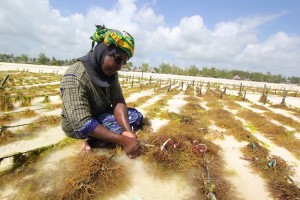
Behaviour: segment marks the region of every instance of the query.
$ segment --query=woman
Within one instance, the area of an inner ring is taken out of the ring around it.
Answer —
[[[136,110],[127,108],[119,82],[117,73],[126,62],[133,56],[134,50],[134,40],[131,35],[126,32],[122,33],[116,30],[111,30],[101,26],[97,26],[95,34],[91,38],[93,41],[91,50],[86,56],[82,57],[66,71],[61,80],[61,91],[63,104],[62,109],[62,128],[69,137],[84,139],[83,150],[87,151],[91,149],[91,144],[105,142],[117,144],[121,145],[130,158],[134,158],[139,155],[140,145],[132,129],[142,124],[143,116]],[[95,41],[98,44],[94,47]]]

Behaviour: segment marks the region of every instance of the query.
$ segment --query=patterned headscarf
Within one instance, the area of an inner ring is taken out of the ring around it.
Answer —
[[[130,58],[133,56],[134,52],[134,40],[132,36],[127,32],[123,31],[123,33],[120,32],[115,30],[109,29],[108,29],[103,25],[104,26],[98,25],[96,25],[96,32],[89,38],[93,41],[92,44],[92,48],[91,50],[92,52],[95,42],[99,43],[103,41],[108,46],[112,44],[113,44],[117,47],[121,48],[128,56]]]

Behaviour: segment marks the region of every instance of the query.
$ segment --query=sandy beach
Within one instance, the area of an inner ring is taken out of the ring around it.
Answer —
[[[163,179],[156,177],[151,164],[144,161],[143,155],[131,161],[124,153],[113,159],[124,168],[129,178],[129,188],[112,196],[105,196],[105,199],[124,200],[130,199],[139,200],[194,199],[198,199],[199,188],[182,173],[175,173]],[[241,149],[248,145],[248,141],[240,141],[232,135],[226,133],[226,129],[217,126],[214,120],[207,115],[211,123],[205,138],[217,146],[224,161],[224,179],[230,183],[236,197],[242,199],[249,200],[258,199],[256,200],[276,199],[267,186],[268,181],[251,166],[252,161],[241,159],[245,156]],[[214,82],[224,85],[250,85],[254,87],[262,87],[266,84],[270,87],[279,89],[283,88],[295,91],[300,90],[300,86],[294,85],[266,83],[195,77],[147,73],[142,73],[146,83],[149,78],[167,81],[171,79],[179,82],[173,91],[177,91],[176,95],[168,96],[167,92],[158,93],[158,89],[148,88],[133,92],[125,99],[127,103],[136,102],[144,96],[150,96],[146,101],[140,102],[136,108],[150,121],[150,128],[149,135],[156,135],[161,128],[169,126],[170,119],[161,118],[151,113],[151,106],[162,100],[166,100],[165,104],[161,107],[160,112],[181,114],[188,103],[186,99],[197,96],[196,92],[186,95],[187,85],[191,86],[192,81]],[[283,97],[276,95],[268,95],[268,103],[264,104],[258,101],[262,94],[249,92],[246,96],[248,102],[236,101],[240,107],[233,109],[223,108],[233,115],[235,120],[243,124],[244,129],[250,131],[254,138],[273,155],[284,159],[286,163],[292,167],[294,172],[291,178],[299,188],[300,184],[300,158],[295,152],[290,152],[287,148],[280,146],[258,129],[254,131],[249,127],[249,122],[235,114],[244,111],[251,111],[262,116],[268,111],[254,107],[257,105],[262,106],[274,113],[283,115],[295,123],[300,123],[300,115],[285,109],[271,107],[281,103]],[[81,140],[74,140],[62,148],[56,148],[52,149],[30,166],[29,169],[34,169],[34,173],[30,173],[18,176],[22,180],[10,180],[0,187],[0,199],[12,199],[18,196],[21,190],[18,181],[43,179],[41,175],[49,176],[49,169],[59,170],[61,162],[69,157],[76,155],[80,152]],[[0,158],[9,156],[20,152],[24,152],[51,145],[64,141],[66,137],[59,124],[52,127],[43,128],[29,137],[0,145]],[[42,116],[60,116],[61,108],[49,110],[37,110],[45,106],[42,97],[32,99],[31,106],[22,107],[16,102],[14,110],[3,112],[1,114],[21,111],[27,109],[36,110],[37,115],[29,118],[22,117],[6,123],[5,126],[12,126],[30,123]],[[63,73],[66,67],[58,67],[23,65],[0,63],[0,71],[7,70],[13,70],[59,74]],[[291,127],[274,119],[270,120],[264,117],[270,122],[282,127],[293,135],[294,141],[299,141],[299,128]],[[288,96],[286,100],[287,107],[300,111],[300,98]],[[204,108],[203,112],[208,113],[212,108],[210,102],[201,97],[196,97],[198,105]],[[9,157],[1,161],[0,170],[5,171],[13,165],[13,158]],[[120,76],[130,76],[141,77],[141,72],[124,72],[120,71]],[[61,100],[58,94],[50,97],[50,104],[60,104]],[[10,128],[14,132],[25,133],[24,127]],[[238,90],[227,90],[227,95],[238,96]],[[111,151],[104,149],[98,150],[105,155]],[[123,91],[130,91],[130,86],[124,86]],[[46,85],[55,85],[60,82],[54,81]],[[185,82],[182,90],[179,86],[181,81]],[[221,98],[216,101],[225,104]],[[28,85],[23,87],[33,87],[38,85]],[[196,91],[197,83],[192,88]],[[102,199],[100,195],[94,199]],[[203,97],[206,92],[203,88]],[[54,181],[59,179],[53,176]]]

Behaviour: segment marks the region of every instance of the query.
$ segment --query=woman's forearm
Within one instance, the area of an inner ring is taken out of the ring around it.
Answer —
[[[130,126],[128,118],[128,110],[126,104],[124,100],[121,100],[115,105],[114,110],[114,115],[117,121],[121,127],[122,129],[122,131],[128,131],[132,132],[132,128]]]
[[[98,139],[102,141],[113,143],[115,143],[123,146],[125,141],[123,141],[127,139],[128,138],[124,138],[124,136],[117,134],[114,133],[109,130],[102,125],[98,125],[92,132],[90,135],[91,136]]]

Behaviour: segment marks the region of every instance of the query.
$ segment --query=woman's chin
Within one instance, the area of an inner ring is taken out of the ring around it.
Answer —
[[[115,73],[113,72],[104,72],[104,75],[109,77],[113,75]]]

